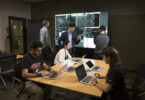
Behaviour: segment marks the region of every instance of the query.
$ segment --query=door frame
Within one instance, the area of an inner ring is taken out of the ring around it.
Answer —
[[[12,40],[13,41],[12,37],[11,26],[12,28],[11,24],[11,20],[20,21],[23,23],[23,41],[24,51],[24,55],[27,51],[27,41],[26,36],[27,38],[26,24],[26,18],[17,17],[9,16],[8,17],[9,28],[10,42],[10,52],[13,53],[13,46],[14,48],[13,44]]]

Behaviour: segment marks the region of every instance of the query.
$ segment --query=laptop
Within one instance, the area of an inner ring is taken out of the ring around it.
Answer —
[[[83,64],[82,63],[79,67],[75,68],[75,70],[77,77],[79,81],[79,82],[91,85],[93,85],[91,81],[91,78],[95,78],[92,76],[88,76],[86,72]]]
[[[74,71],[75,69],[75,67],[67,67],[69,68],[65,69],[65,71],[70,72]]]
[[[90,59],[87,63],[86,61],[86,65],[90,68],[88,69],[91,70],[92,72],[92,70],[96,71],[100,71],[104,68],[103,67],[95,66]]]
[[[62,76],[64,71],[65,71],[66,67],[65,65],[63,66],[59,69],[58,73],[55,73],[55,72],[48,76],[43,76],[43,78],[54,79],[58,78]]]
[[[87,54],[84,54],[81,59],[75,59],[71,61],[74,61],[76,63],[81,62],[79,61],[83,60],[86,55]]]

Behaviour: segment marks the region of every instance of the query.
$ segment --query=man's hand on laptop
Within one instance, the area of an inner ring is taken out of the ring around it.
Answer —
[[[40,73],[43,75],[41,76],[48,76],[52,73],[48,71],[44,71]]]
[[[51,68],[51,71],[49,72],[53,73],[57,73],[57,71]]]

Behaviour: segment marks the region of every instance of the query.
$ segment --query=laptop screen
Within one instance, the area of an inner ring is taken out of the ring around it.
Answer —
[[[81,81],[85,76],[86,78],[87,74],[86,72],[83,64],[82,63],[79,67],[75,68],[75,71],[79,81]]]
[[[92,62],[90,61],[89,61],[86,63],[90,69],[91,68],[94,66]]]

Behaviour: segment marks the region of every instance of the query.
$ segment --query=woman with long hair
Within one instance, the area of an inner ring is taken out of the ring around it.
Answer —
[[[125,75],[122,65],[119,55],[118,51],[114,48],[113,47],[109,47],[105,49],[104,48],[103,55],[103,60],[108,64],[109,64],[110,67],[106,76],[102,76],[99,74],[95,73],[95,76],[100,79],[106,79],[106,85],[104,86],[101,84],[94,78],[91,79],[95,86],[97,87],[104,92],[102,98],[103,100],[106,99],[106,95],[109,94],[112,99],[113,100],[129,100],[128,94],[125,86],[125,80],[124,82],[125,76]]]

